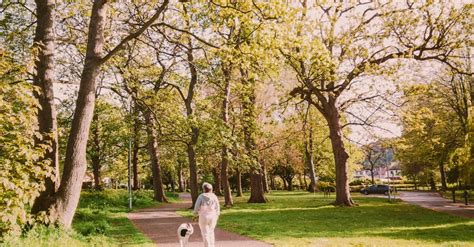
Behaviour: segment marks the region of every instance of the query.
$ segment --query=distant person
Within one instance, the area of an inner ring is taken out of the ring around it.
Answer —
[[[218,218],[220,214],[220,207],[218,199],[216,195],[212,192],[213,190],[212,185],[208,183],[204,183],[202,187],[204,192],[198,198],[195,205],[194,210],[194,215],[199,217],[199,225],[205,247],[215,247],[215,237],[214,230],[217,223]]]

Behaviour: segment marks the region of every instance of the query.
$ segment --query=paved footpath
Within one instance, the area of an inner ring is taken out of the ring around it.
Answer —
[[[452,203],[452,201],[442,197],[439,193],[433,192],[400,192],[400,199],[409,203],[417,205],[437,211],[444,212],[455,215],[470,218],[474,218],[474,205],[465,206],[460,203]]]
[[[136,227],[138,229],[148,237],[154,241],[160,247],[170,247],[179,246],[177,231],[180,224],[185,223],[191,223],[190,219],[178,215],[176,211],[183,208],[191,208],[191,203],[189,194],[180,194],[184,202],[176,203],[169,203],[157,208],[152,208],[135,211],[128,214],[128,217]],[[216,246],[223,247],[267,247],[271,246],[270,244],[255,240],[233,233],[216,228],[215,232],[216,242]],[[194,231],[189,240],[189,247],[199,247],[203,246],[200,229],[197,222],[192,222]]]

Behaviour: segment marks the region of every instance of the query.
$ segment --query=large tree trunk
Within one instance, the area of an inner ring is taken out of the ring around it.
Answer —
[[[67,146],[63,174],[59,188],[54,201],[50,208],[50,217],[57,218],[58,222],[68,229],[70,226],[78,204],[83,180],[87,168],[86,153],[86,149],[89,131],[94,111],[97,85],[96,78],[99,72],[104,40],[103,35],[106,22],[107,5],[105,0],[96,0],[93,4],[89,27],[88,40],[84,67],[82,72],[76,107],[73,119]]]
[[[162,202],[168,202],[164,192],[161,167],[159,161],[158,139],[158,135],[156,131],[156,127],[153,119],[150,112],[146,109],[145,115],[147,132],[148,136],[148,151],[150,156],[152,175],[154,191],[154,200]]]
[[[226,144],[223,144],[221,150],[221,184],[223,188],[224,196],[224,202],[225,206],[233,206],[233,201],[228,177],[229,155],[229,150]],[[231,87],[230,81],[231,79],[231,73],[230,69],[223,69],[225,79],[224,96],[222,102],[221,117],[224,124],[226,128],[228,128],[229,118],[229,106]]]
[[[251,174],[250,178],[251,186],[251,194],[248,202],[251,203],[266,203],[266,199],[264,195],[263,187],[262,182],[262,177],[261,173],[257,171],[253,171]]]
[[[37,23],[34,41],[34,46],[37,50],[38,56],[35,62],[35,68],[36,72],[33,77],[33,84],[38,87],[39,91],[34,93],[41,107],[38,110],[39,132],[44,135],[42,140],[36,140],[37,143],[51,145],[45,154],[44,159],[50,161],[50,165],[53,170],[53,175],[45,179],[45,190],[41,192],[39,196],[35,201],[31,210],[33,214],[46,210],[53,199],[53,197],[57,190],[59,185],[59,168],[57,124],[56,111],[54,101],[54,95],[53,84],[55,80],[54,67],[55,40],[54,31],[54,24],[55,20],[54,16],[55,0],[36,0],[36,11]]]
[[[250,161],[251,194],[248,203],[265,203],[266,199],[264,195],[264,191],[262,183],[261,166],[259,163],[258,154],[255,137],[257,128],[256,119],[256,113],[255,106],[256,102],[255,89],[255,81],[249,77],[247,71],[240,69],[241,75],[241,81],[243,86],[241,94],[243,117],[242,121],[243,127],[245,149]]]
[[[199,193],[199,189],[197,175],[197,165],[196,158],[195,145],[197,144],[199,133],[199,129],[195,127],[192,127],[191,141],[187,146],[187,150],[189,166],[190,174],[190,181],[189,185],[191,192],[192,202],[192,206],[193,208],[195,204]]]
[[[340,125],[340,116],[336,106],[335,97],[330,96],[325,108],[323,114],[327,121],[330,132],[330,138],[332,146],[335,161],[336,179],[336,199],[334,204],[340,206],[353,206],[354,204],[353,200],[351,199],[348,178],[348,168],[347,161],[349,156],[345,149],[343,139],[342,133],[342,129]]]
[[[242,185],[242,176],[241,171],[240,169],[236,169],[237,182],[236,186],[236,190],[237,194],[236,195],[237,197],[241,197],[243,196]]]

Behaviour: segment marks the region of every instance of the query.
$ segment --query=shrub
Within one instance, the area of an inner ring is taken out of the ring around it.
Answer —
[[[321,191],[328,191],[328,190],[332,192],[336,191],[335,190],[335,186],[334,183],[329,182],[319,181],[317,184],[317,189]]]

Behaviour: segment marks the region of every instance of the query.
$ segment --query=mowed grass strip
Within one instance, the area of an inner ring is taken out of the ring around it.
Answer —
[[[223,209],[218,225],[221,228],[254,238],[273,243],[277,246],[337,246],[341,245],[372,246],[407,246],[422,245],[474,246],[474,220],[459,217],[433,211],[399,201],[391,202],[384,198],[365,197],[354,193],[354,200],[360,205],[356,207],[335,207],[330,204],[335,198],[324,198],[321,193],[312,194],[304,192],[273,192],[267,195],[270,203],[262,204],[246,204],[248,197],[235,198],[235,206],[229,209]]]

